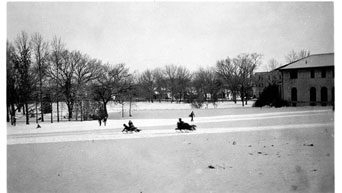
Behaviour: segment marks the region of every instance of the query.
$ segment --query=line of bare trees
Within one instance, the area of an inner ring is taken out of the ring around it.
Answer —
[[[103,64],[101,60],[91,58],[87,55],[75,50],[70,51],[66,49],[60,38],[54,37],[52,41],[46,41],[38,32],[30,36],[25,32],[21,32],[17,37],[14,42],[7,42],[7,121],[13,123],[17,112],[22,112],[26,117],[26,124],[28,124],[31,116],[35,117],[37,122],[44,121],[44,113],[51,113],[51,122],[53,122],[53,104],[56,104],[57,117],[57,121],[60,121],[60,102],[65,103],[68,111],[67,118],[69,120],[80,117],[80,120],[88,119],[90,114],[101,110],[102,114],[107,114],[106,104],[120,94],[128,85],[133,83],[128,81],[131,75],[127,67],[123,64],[117,65]]]
[[[257,53],[247,54],[241,54],[233,58],[228,57],[223,60],[219,60],[214,67],[201,68],[193,72],[185,67],[172,64],[153,69],[147,69],[141,73],[130,73],[129,68],[124,64],[109,64],[93,58],[76,50],[67,50],[61,38],[55,37],[50,41],[45,40],[39,33],[35,33],[30,36],[23,30],[12,43],[7,41],[7,121],[12,122],[18,112],[22,112],[26,117],[26,125],[32,116],[36,118],[36,122],[44,121],[44,114],[51,114],[51,123],[56,115],[57,123],[61,120],[60,113],[60,103],[66,104],[68,113],[66,119],[85,120],[99,116],[108,116],[107,105],[111,100],[122,105],[122,113],[126,102],[131,106],[133,100],[141,100],[153,102],[167,99],[172,102],[190,102],[196,107],[201,107],[204,102],[215,102],[220,98],[226,98],[227,94],[231,94],[234,102],[239,95],[243,106],[246,102],[245,99],[251,96],[255,69],[261,64],[262,55]],[[131,116],[131,107],[129,113]]]

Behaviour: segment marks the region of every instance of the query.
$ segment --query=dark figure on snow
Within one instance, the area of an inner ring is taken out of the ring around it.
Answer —
[[[101,126],[102,120],[100,116],[98,118],[99,126]]]
[[[134,126],[132,121],[130,119],[128,123],[128,124],[130,128],[133,128]]]
[[[125,124],[123,124],[124,128],[122,131],[123,132],[128,132],[129,131],[129,127]]]
[[[196,130],[196,125],[191,125],[187,123],[183,122],[181,118],[179,118],[179,122],[177,122],[177,128],[175,130],[183,131],[184,130],[192,131]]]
[[[131,120],[129,120],[128,125],[128,126],[125,124],[123,124],[124,128],[122,131],[123,132],[127,132],[125,133],[130,132],[134,132],[132,131],[136,132],[140,132],[142,130],[140,130],[136,127],[134,126]]]
[[[107,117],[106,115],[103,119],[104,126],[106,126]]]
[[[12,125],[15,126],[16,126],[16,119],[15,115],[12,119]]]
[[[15,126],[16,124],[15,110],[10,110],[11,119],[10,122],[11,120],[11,125]]]
[[[41,127],[38,123],[36,129],[41,128]]]
[[[178,129],[183,128],[184,123],[180,117],[179,120],[177,123],[177,128],[180,128]]]
[[[193,118],[195,115],[193,111],[192,111],[189,116],[190,118],[191,116],[191,122],[193,122]]]

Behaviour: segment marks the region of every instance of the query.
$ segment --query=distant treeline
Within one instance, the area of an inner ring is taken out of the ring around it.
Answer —
[[[44,113],[57,112],[57,121],[59,121],[59,102],[62,101],[66,103],[68,111],[68,120],[78,116],[75,114],[81,114],[81,120],[87,119],[94,110],[107,114],[107,102],[112,101],[122,104],[133,101],[157,101],[184,102],[193,103],[197,108],[206,101],[215,102],[221,99],[226,99],[229,94],[235,102],[238,96],[244,105],[244,100],[252,95],[253,77],[255,69],[261,62],[261,55],[256,53],[248,54],[241,54],[233,58],[228,57],[222,60],[218,60],[215,66],[206,68],[200,68],[192,73],[184,66],[170,64],[154,69],[147,69],[140,73],[132,73],[124,63],[116,64],[104,63],[99,59],[92,58],[86,54],[76,50],[68,50],[60,38],[55,37],[50,41],[45,40],[38,32],[30,35],[22,31],[13,42],[7,41],[7,121],[12,120],[20,109],[26,116],[26,124],[29,124],[29,112],[34,104],[40,120],[44,121]],[[52,103],[57,103],[57,109],[52,109]]]

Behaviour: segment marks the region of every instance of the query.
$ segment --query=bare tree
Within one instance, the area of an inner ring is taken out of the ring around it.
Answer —
[[[115,95],[115,102],[121,104],[122,108],[122,117],[124,117],[124,105],[128,100],[129,104],[129,115],[131,118],[132,114],[131,110],[132,100],[133,98],[136,94],[137,90],[136,85],[134,81],[134,78],[130,73],[129,76],[128,76],[123,79],[122,80],[120,84],[120,88],[119,92]]]
[[[56,71],[50,71],[50,72],[49,76],[56,81],[62,93],[68,109],[68,120],[70,121],[73,115],[73,108],[75,103],[76,97],[76,89],[75,72],[76,66],[80,63],[82,59],[82,55],[79,51],[75,51],[69,52],[68,50],[64,50],[61,54],[61,60],[59,60],[59,64],[57,67]]]
[[[24,103],[26,118],[26,124],[29,124],[29,109],[28,104],[33,90],[34,90],[33,86],[35,81],[33,75],[32,77],[31,56],[31,45],[29,39],[29,38],[26,32],[22,31],[17,37],[15,41],[15,58],[16,58],[14,63],[15,65],[15,69],[18,73],[19,96],[19,100],[23,105]]]
[[[171,96],[171,103],[173,102],[174,96],[176,91],[177,81],[176,82],[177,74],[177,66],[173,65],[166,65],[164,71],[164,75],[167,85],[168,88],[170,92]]]
[[[309,50],[305,50],[303,49],[299,51],[297,55],[298,55],[298,59],[300,59],[310,56],[310,51]]]
[[[63,57],[62,55],[65,50],[64,45],[61,41],[61,38],[58,38],[55,36],[52,41],[51,45],[52,51],[51,49],[50,61],[51,61],[53,65],[50,65],[48,72],[49,77],[53,79],[55,81],[56,85],[56,95],[55,95],[57,107],[57,121],[58,123],[60,119],[59,114],[59,89],[60,85],[58,84],[59,82],[59,68],[63,61]]]
[[[197,97],[199,101],[202,97],[204,101],[208,101],[208,93],[212,98],[214,103],[216,98],[215,98],[217,93],[219,89],[218,79],[216,75],[215,69],[211,68],[205,68],[207,69],[201,68],[196,72],[194,73],[194,77],[192,83],[196,90],[196,94],[201,95]]]
[[[155,93],[156,85],[156,78],[155,80],[154,74],[151,70],[147,69],[140,75],[139,74],[138,83],[140,85],[139,90],[141,95],[146,97],[149,101],[153,102],[153,97]]]
[[[301,50],[297,52],[296,52],[293,50],[285,56],[286,62],[289,63],[299,60],[308,56],[310,56],[310,52],[309,50],[305,50],[303,49]]]
[[[85,94],[87,93],[86,90],[90,83],[95,80],[100,76],[101,70],[101,61],[94,59],[90,59],[89,56],[83,55],[81,58],[80,62],[76,63],[74,70],[75,79],[76,83],[76,103],[79,108],[81,112],[81,121],[83,121],[83,101],[86,97]],[[76,121],[78,116],[78,115],[76,110]]]
[[[6,58],[7,56],[6,63],[6,84],[7,88],[6,92],[7,96],[7,122],[11,121],[12,126],[14,123],[14,119],[17,109],[15,105],[19,103],[18,92],[18,84],[19,78],[16,70],[15,69],[15,64],[16,60],[15,49],[13,45],[9,42],[7,40],[7,47]]]
[[[180,66],[178,68],[177,66],[176,77],[176,81],[175,90],[176,90],[178,94],[179,102],[184,98],[185,92],[187,88],[190,84],[191,80],[191,75],[190,71],[187,68]]]
[[[231,90],[240,94],[241,99],[242,103],[242,106],[244,106],[244,99],[252,87],[252,84],[254,72],[257,66],[260,65],[262,55],[255,53],[251,54],[239,54],[235,59],[230,59],[229,57],[225,60],[218,61],[216,66],[217,72],[220,77],[225,80]]]
[[[268,73],[269,72],[281,66],[281,64],[275,59],[270,59],[265,67],[265,69]]]
[[[226,87],[229,89],[233,96],[233,100],[236,104],[236,95],[238,94],[239,90],[239,79],[237,73],[237,65],[236,67],[233,63],[233,59],[227,57],[227,59],[218,61],[216,65],[216,72],[219,78],[221,78],[225,84],[225,88]]]
[[[65,101],[67,105],[68,111],[68,120],[70,121],[73,116],[73,110],[76,98],[76,91],[74,75],[76,66],[81,62],[82,58],[82,54],[78,51],[73,51],[71,52],[65,51],[63,55],[64,62],[63,63],[60,67],[60,74],[59,83],[61,86]]]
[[[158,96],[159,100],[160,103],[161,101],[161,100],[167,93],[167,82],[162,69],[161,68],[157,68],[153,70],[152,73],[155,80],[155,84],[156,88],[155,90]]]
[[[101,75],[97,78],[92,87],[93,93],[93,99],[102,103],[103,107],[104,114],[108,114],[106,104],[120,94],[120,91],[122,91],[122,85],[124,84],[126,77],[127,79],[130,75],[128,71],[128,68],[125,67],[125,64],[118,64],[114,66],[110,65],[111,64],[107,64],[102,66],[102,68]]]
[[[39,82],[39,98],[41,110],[41,121],[44,121],[44,117],[43,100],[43,93],[42,89],[43,85],[43,79],[46,74],[47,63],[49,55],[48,50],[48,43],[43,40],[42,36],[38,33],[34,33],[31,38],[33,54],[34,54],[35,63],[37,70]]]

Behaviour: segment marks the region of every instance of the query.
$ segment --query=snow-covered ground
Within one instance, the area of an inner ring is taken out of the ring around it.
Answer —
[[[8,192],[44,193],[49,192],[64,192],[101,193],[118,192],[122,193],[143,192],[186,193],[190,192],[203,193],[213,192],[259,193],[278,192],[282,193],[293,192],[310,193],[315,192],[334,193],[334,112],[330,107],[264,108],[243,107],[232,105],[226,108],[190,109],[178,109],[174,107],[165,110],[154,108],[136,110],[133,117],[113,118],[116,112],[112,111],[112,119],[108,120],[106,127],[98,125],[98,121],[72,122],[63,121],[58,123],[43,122],[38,130],[33,122],[28,126],[21,122],[15,127],[7,125],[7,182]],[[189,111],[194,109],[196,116],[194,122],[198,127],[196,131],[180,133],[174,130],[178,116],[190,124]],[[139,133],[125,134],[121,133],[123,123],[127,123],[130,118],[143,131]]]
[[[192,104],[180,102],[182,103],[172,102],[174,103],[168,102],[160,102],[156,101],[152,103],[150,102],[138,102],[132,103],[132,109],[135,110],[161,110],[180,109],[192,109],[191,105]],[[236,105],[234,102],[230,101],[221,102],[219,101],[214,104],[212,103],[203,103],[202,109],[219,108],[232,108],[241,107],[242,105],[241,101],[237,101]],[[110,111],[114,112],[119,111],[121,111],[121,107],[122,108],[120,104],[110,103],[109,106]],[[255,101],[249,101],[245,107],[251,107],[254,102]],[[124,107],[126,111],[127,111],[129,107],[129,103],[125,103]]]
[[[106,125],[99,126],[98,121],[65,121],[57,123],[51,123],[47,121],[39,123],[41,127],[37,129],[35,122],[28,125],[21,123],[14,126],[7,124],[8,144],[29,143],[57,142],[70,141],[95,140],[136,138],[177,135],[174,129],[178,120],[178,116],[173,116],[173,118],[162,118],[170,114],[170,109],[157,111],[157,114],[150,111],[142,109],[141,111],[144,116],[151,114],[151,118],[141,118],[131,117],[119,119],[109,119]],[[208,110],[200,112],[196,111],[201,115],[195,117],[195,121],[190,124],[197,124],[197,131],[191,134],[215,133],[258,130],[277,129],[281,128],[318,127],[324,125],[328,125],[333,126],[333,121],[320,123],[313,123],[309,120],[305,122],[299,123],[302,117],[311,117],[324,115],[333,112],[328,108],[307,109],[307,107],[297,108],[295,112],[290,109],[259,108],[241,107],[236,109],[227,108],[229,110],[226,115],[218,109],[210,112],[209,116],[204,116]],[[128,120],[132,120],[136,126],[143,130],[142,132],[131,135],[123,135],[121,131],[125,122],[127,124]],[[173,107],[174,113],[179,114],[185,114],[189,111],[183,111]],[[294,120],[293,124],[276,121],[284,119]],[[188,117],[182,117],[184,121],[188,122],[190,121]],[[217,112],[217,116],[212,112]]]
[[[153,102],[133,102],[131,105],[131,110],[133,113],[136,112],[150,110],[148,111],[163,110],[193,110],[193,108],[190,103],[164,102],[160,102],[157,101]],[[224,102],[218,102],[214,104],[212,103],[204,103],[201,109],[219,109],[236,108],[240,108],[242,105],[240,100],[236,103],[229,101]],[[109,102],[107,105],[107,110],[109,114],[113,113],[113,114],[117,113],[120,118],[122,109],[122,105],[114,102]],[[61,102],[59,104],[59,108],[60,120],[64,121],[67,120],[68,111],[65,103]],[[25,122],[25,115],[17,112],[16,116],[18,122]],[[128,103],[124,103],[123,107],[125,116],[128,116],[128,112],[130,107]],[[57,112],[57,105],[53,103],[53,118],[56,122]],[[51,114],[45,114],[44,117],[45,120],[50,121],[51,117]],[[251,107],[254,101],[249,101],[247,105],[245,105],[246,108]],[[35,112],[35,106],[30,104],[30,108]],[[35,121],[34,117],[30,118],[31,122]],[[37,108],[39,109],[39,104]],[[195,109],[196,111],[200,109]]]

